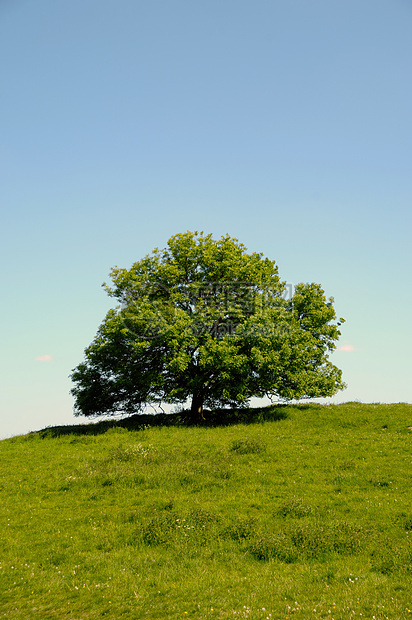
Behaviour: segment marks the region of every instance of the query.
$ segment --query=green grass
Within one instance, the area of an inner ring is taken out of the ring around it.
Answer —
[[[412,618],[412,446],[412,404],[389,405],[349,403],[335,406],[301,405],[231,413],[229,424],[223,424],[222,412],[211,413],[202,427],[190,426],[183,413],[168,417],[135,416],[127,420],[82,426],[57,427],[0,442],[0,618],[29,620],[34,618],[80,620],[106,618],[128,620],[137,619],[272,618],[395,619]]]

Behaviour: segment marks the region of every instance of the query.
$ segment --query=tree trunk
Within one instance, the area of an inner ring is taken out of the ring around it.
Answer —
[[[193,420],[201,421],[204,420],[203,411],[203,394],[200,392],[195,392],[192,397],[191,410],[191,415]]]

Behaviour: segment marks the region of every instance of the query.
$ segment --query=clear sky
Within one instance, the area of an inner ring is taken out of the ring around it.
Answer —
[[[412,2],[406,0],[72,0],[0,0],[0,187],[2,268],[0,438],[52,425],[73,423],[70,375],[113,302],[101,287],[113,266],[128,267],[175,233],[199,229],[218,237],[227,233],[278,263],[281,277],[289,283],[318,282],[334,300],[338,316],[346,317],[338,350],[331,358],[343,371],[348,388],[332,401],[412,402],[411,266],[412,180]]]

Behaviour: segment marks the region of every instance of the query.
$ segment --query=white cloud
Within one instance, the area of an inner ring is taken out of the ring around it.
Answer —
[[[349,352],[353,352],[355,349],[355,347],[351,344],[344,344],[337,348],[338,351]]]
[[[36,356],[35,361],[39,361],[48,362],[55,360],[54,359],[51,355],[48,354],[44,355]]]

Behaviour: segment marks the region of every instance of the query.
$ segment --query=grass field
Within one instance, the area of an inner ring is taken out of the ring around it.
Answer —
[[[125,620],[142,618],[161,619],[247,618],[252,619],[396,619],[412,618],[412,404],[389,405],[350,403],[339,405],[278,406],[250,414],[231,415],[230,423],[223,425],[217,413],[202,428],[186,425],[183,417],[134,417],[128,421],[49,429],[0,442],[0,616],[11,620],[52,619],[88,620],[106,617]]]

